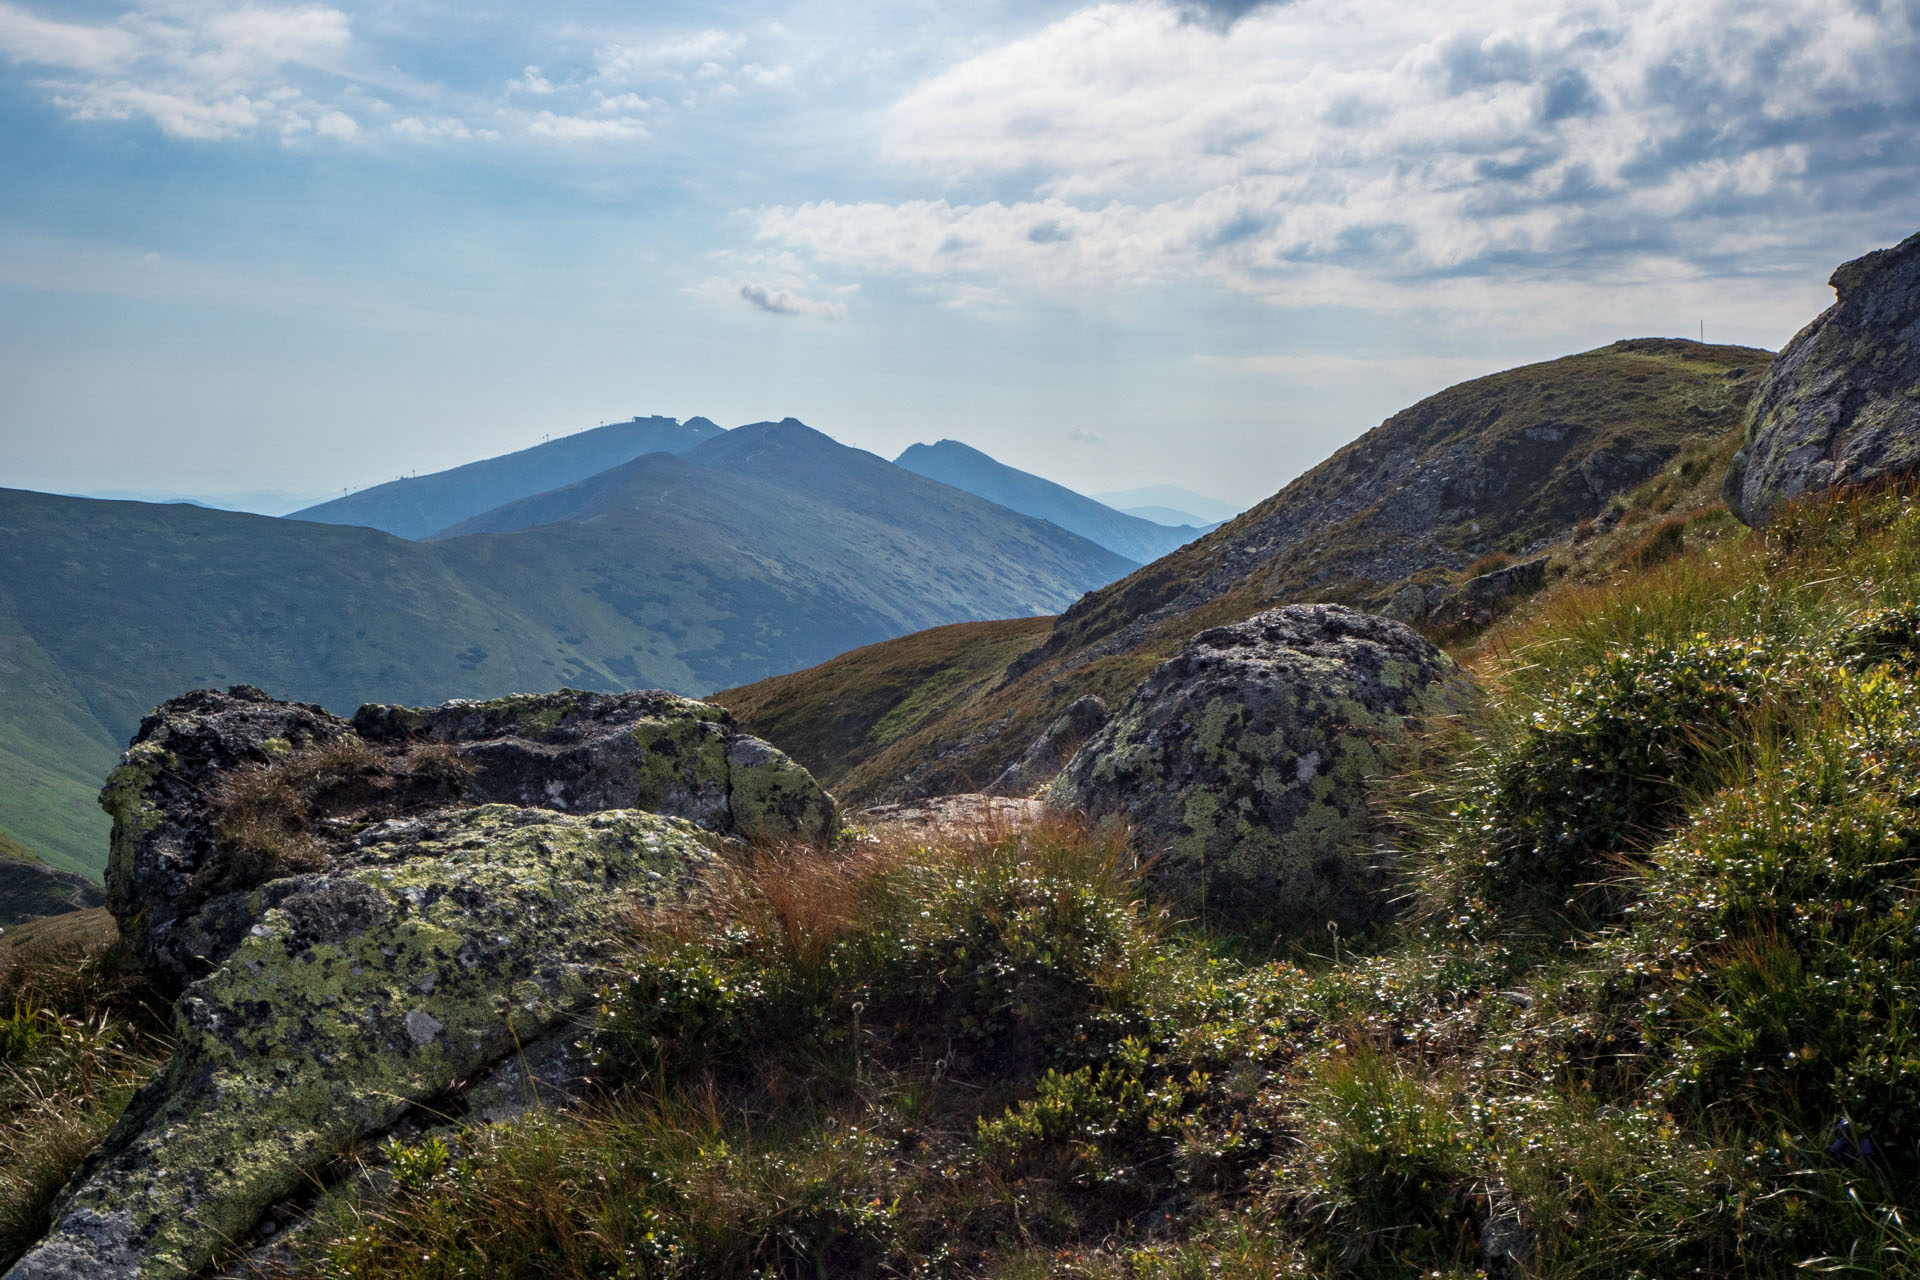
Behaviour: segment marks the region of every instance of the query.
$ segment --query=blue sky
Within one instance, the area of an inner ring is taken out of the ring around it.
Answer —
[[[323,494],[461,462],[632,413],[703,414],[725,425],[792,415],[877,453],[948,435],[1086,491],[1168,482],[1248,503],[1395,410],[1462,378],[1627,337],[1665,333],[1777,347],[1831,300],[1823,281],[1837,262],[1920,230],[1920,0],[1489,0],[1471,5],[1305,0],[1282,4],[871,3],[646,4],[0,0],[0,484],[66,491]]]

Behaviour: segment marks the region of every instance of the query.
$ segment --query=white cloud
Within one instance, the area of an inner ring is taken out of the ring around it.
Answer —
[[[644,122],[628,117],[598,118],[566,115],[544,110],[524,119],[522,126],[527,134],[537,138],[573,142],[633,140],[648,137],[649,130]]]
[[[618,84],[635,83],[661,77],[678,77],[699,73],[708,68],[718,69],[743,47],[747,39],[740,33],[715,30],[706,31],[645,43],[615,43],[604,46],[595,52],[596,71],[602,80]]]
[[[748,282],[739,287],[738,296],[752,306],[771,314],[786,316],[810,316],[831,321],[847,319],[848,311],[844,303],[810,299],[792,290],[774,287],[758,282]]]
[[[510,82],[508,86],[509,92],[517,91],[537,95],[549,95],[555,92],[555,86],[542,75],[540,66],[528,65],[524,70],[522,76]]]
[[[149,119],[168,135],[203,140],[230,138],[273,128],[285,137],[312,128],[311,115],[329,110],[311,100],[294,79],[305,72],[338,78],[351,40],[350,22],[342,11],[319,4],[229,6],[151,1],[104,23],[53,22],[11,3],[0,3],[0,51],[9,61],[41,68],[49,77],[38,82],[55,105],[82,120]],[[329,136],[348,137],[336,121]]]
[[[1074,442],[1092,446],[1106,445],[1107,441],[1105,437],[1088,429],[1078,428],[1067,431],[1067,438]]]
[[[1196,21],[1169,2],[1100,3],[962,61],[907,92],[887,114],[880,155],[930,195],[894,203],[818,201],[757,211],[758,243],[838,270],[919,280],[952,298],[1031,293],[1083,300],[1100,288],[1196,278],[1273,302],[1402,305],[1473,296],[1480,276],[1659,285],[1689,278],[1732,242],[1811,245],[1816,256],[1859,224],[1862,193],[1889,176],[1912,186],[1920,105],[1920,6],[1912,0],[1495,0],[1468,8],[1387,0],[1307,0],[1250,9],[1231,23]],[[985,186],[1005,194],[988,203],[938,197]]]
[[[321,136],[343,141],[351,141],[357,138],[360,132],[358,124],[352,117],[341,111],[330,111],[323,114],[315,123],[315,130]]]

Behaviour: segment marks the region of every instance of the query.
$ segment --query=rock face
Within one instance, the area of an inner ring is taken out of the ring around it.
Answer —
[[[1152,673],[1110,723],[1075,755],[1046,796],[1093,819],[1131,822],[1136,849],[1165,887],[1212,914],[1273,922],[1276,928],[1312,929],[1331,921],[1354,928],[1385,914],[1388,876],[1375,847],[1369,784],[1387,770],[1412,721],[1454,707],[1466,689],[1464,678],[1444,654],[1403,624],[1331,604],[1275,608],[1239,623],[1202,632]]]
[[[1074,701],[1029,747],[1023,755],[988,786],[985,794],[1005,796],[1029,796],[1056,777],[1075,752],[1108,722],[1111,713],[1105,702],[1097,696],[1089,695]]]
[[[1750,526],[1765,525],[1780,504],[1806,493],[1920,471],[1920,234],[1841,266],[1830,279],[1838,301],[1800,332],[1777,357],[1753,404],[1744,447],[1728,473],[1725,495],[1732,512]]]
[[[53,1231],[8,1273],[8,1279],[183,1276],[200,1269],[352,1142],[384,1131],[417,1102],[447,1098],[523,1047],[572,1027],[613,972],[624,913],[635,899],[683,898],[704,883],[716,835],[820,841],[836,827],[832,802],[806,772],[765,744],[734,731],[724,710],[665,694],[554,694],[422,709],[365,707],[352,723],[242,687],[175,698],[148,718],[102,797],[115,819],[109,903],[157,983],[180,985],[170,1062],[137,1096],[57,1209]]]
[[[330,867],[351,854],[351,837],[374,819],[497,802],[572,813],[631,808],[686,819],[708,830],[750,840],[822,841],[837,823],[833,802],[805,770],[765,743],[738,732],[723,708],[661,692],[602,694],[565,691],[419,709],[377,705],[363,707],[349,723],[315,706],[280,702],[249,686],[222,692],[203,689],[172,700],[147,717],[101,796],[115,820],[108,870],[108,904],[156,977],[175,988],[206,973],[252,923],[245,905],[247,892],[285,873]]]

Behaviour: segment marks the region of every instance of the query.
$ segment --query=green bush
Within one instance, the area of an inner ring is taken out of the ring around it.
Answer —
[[[1720,754],[1751,729],[1756,711],[1766,710],[1779,679],[1775,654],[1762,644],[1700,641],[1687,644],[1659,644],[1623,651],[1578,674],[1565,688],[1546,694],[1521,729],[1489,756],[1451,816],[1444,858],[1472,865],[1467,883],[1485,901],[1557,911],[1569,890],[1620,874],[1616,856],[1655,844],[1685,819],[1687,800],[1725,767]]]

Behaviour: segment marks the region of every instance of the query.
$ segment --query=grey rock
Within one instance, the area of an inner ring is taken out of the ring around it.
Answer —
[[[1023,754],[986,788],[986,795],[1027,796],[1052,780],[1076,751],[1109,721],[1110,713],[1106,703],[1097,696],[1087,695],[1073,702],[1028,748]]]
[[[1744,522],[1755,527],[1769,523],[1780,505],[1803,494],[1909,475],[1920,469],[1920,234],[1893,248],[1880,250],[1840,266],[1830,280],[1838,301],[1793,338],[1772,365],[1751,407],[1744,448],[1731,465],[1724,487],[1729,508]]]
[[[1370,788],[1392,765],[1413,724],[1456,707],[1469,686],[1447,656],[1404,624],[1333,605],[1295,605],[1269,610],[1240,623],[1204,631],[1153,672],[1107,726],[1076,755],[1043,798],[1095,820],[1128,823],[1136,850],[1165,889],[1210,914],[1263,921],[1290,931],[1363,926],[1387,914],[1392,890]]]
[[[1455,599],[1463,606],[1490,606],[1509,599],[1534,593],[1545,584],[1549,557],[1540,556],[1479,575],[1462,584]]]
[[[247,894],[290,872],[354,866],[364,857],[356,838],[373,824],[451,808],[498,803],[576,813],[629,808],[683,818],[719,834],[753,840],[824,841],[836,828],[835,804],[804,769],[770,746],[739,731],[725,708],[656,691],[610,694],[564,691],[421,708],[369,705],[347,722],[315,706],[281,702],[250,686],[199,691],[170,700],[146,718],[100,800],[115,820],[107,877],[108,904],[155,979],[174,990],[210,971],[254,921]]]
[[[384,1132],[410,1109],[576,1021],[615,974],[621,922],[634,896],[679,900],[702,890],[713,859],[700,830],[683,821],[627,810],[581,816],[491,804],[384,825],[362,842],[360,866],[275,880],[248,895],[253,924],[218,966],[188,987],[174,1007],[174,1052],[80,1171],[78,1185],[57,1208],[53,1230],[7,1278],[60,1274],[182,1276],[199,1271],[353,1142]],[[328,903],[345,907],[344,919],[327,918]]]

